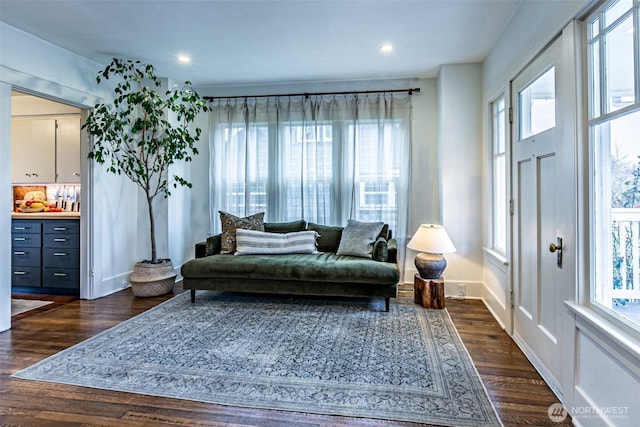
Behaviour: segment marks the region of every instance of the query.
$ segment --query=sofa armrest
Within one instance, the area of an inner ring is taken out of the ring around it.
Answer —
[[[221,249],[221,233],[213,236],[208,237],[206,241],[195,243],[195,257],[200,258],[220,253]]]
[[[397,245],[397,241],[392,238],[387,241],[387,252],[388,254],[387,258],[387,262],[393,263],[397,263],[397,252],[398,250]]]

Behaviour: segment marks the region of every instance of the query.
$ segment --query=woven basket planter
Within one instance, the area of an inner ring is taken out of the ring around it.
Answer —
[[[173,288],[175,284],[175,278],[177,275],[170,260],[162,260],[161,263],[155,264],[140,262],[136,264],[130,278],[131,289],[134,295],[138,297],[149,297],[163,295],[169,293]]]

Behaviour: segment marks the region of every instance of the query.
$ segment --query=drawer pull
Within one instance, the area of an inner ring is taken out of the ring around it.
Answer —
[[[16,255],[24,255],[27,253],[24,251],[14,251],[13,254]]]
[[[65,273],[54,273],[53,275],[56,277],[65,277],[68,275]]]
[[[65,227],[54,227],[54,231],[65,231],[68,229]]]
[[[15,225],[14,230],[26,230],[29,228],[25,227],[16,226]]]
[[[68,240],[64,238],[54,238],[54,241],[57,242],[65,242]]]
[[[16,271],[12,274],[17,275],[26,275],[27,273],[23,271]]]
[[[57,256],[67,256],[67,253],[56,252],[52,255]]]
[[[15,236],[14,241],[26,241],[27,239],[23,237],[16,237]]]

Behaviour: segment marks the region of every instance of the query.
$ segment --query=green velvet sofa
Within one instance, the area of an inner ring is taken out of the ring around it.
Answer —
[[[288,223],[264,223],[265,232],[284,233],[307,230],[316,230],[320,236],[317,240],[318,254],[245,255],[221,254],[221,235],[210,236],[206,242],[195,243],[195,258],[185,263],[181,268],[183,279],[183,288],[191,291],[191,301],[195,302],[196,290],[225,291],[276,294],[358,297],[379,297],[385,299],[385,310],[389,311],[390,298],[396,297],[400,274],[397,263],[397,245],[386,225],[375,242],[371,258],[340,255],[335,254],[343,227],[332,227],[308,223],[302,220]]]

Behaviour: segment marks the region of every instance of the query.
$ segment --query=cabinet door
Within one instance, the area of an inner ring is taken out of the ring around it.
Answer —
[[[33,220],[27,220],[23,221],[17,220],[12,220],[12,233],[19,234],[41,234],[42,226],[42,222]]]
[[[80,183],[80,117],[74,117],[72,118],[65,118],[57,119],[56,150],[56,169],[57,177],[56,182],[65,183]]]
[[[79,270],[77,269],[56,268],[50,267],[44,267],[42,270],[42,286],[46,288],[54,288],[79,289]]]
[[[79,249],[75,248],[42,248],[42,266],[46,268],[46,267],[78,269],[79,265]]]
[[[55,119],[29,119],[13,118],[12,123],[12,139],[11,143],[12,163],[12,183],[42,183],[55,181]]]
[[[35,267],[39,268],[41,265],[41,247],[13,247],[12,250],[11,263],[12,267]]]
[[[24,234],[12,233],[12,247],[33,247],[31,248],[37,247],[41,247],[42,243],[42,234]]]
[[[41,267],[30,267],[12,266],[12,286],[19,287],[41,287],[42,282],[41,277]]]

